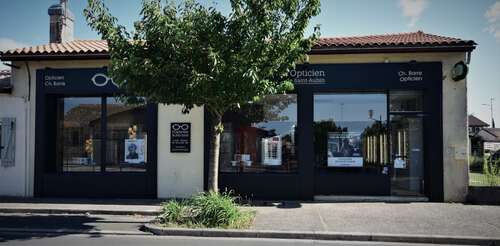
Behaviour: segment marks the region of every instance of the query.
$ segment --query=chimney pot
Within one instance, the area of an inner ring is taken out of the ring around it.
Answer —
[[[61,0],[59,4],[55,4],[50,6],[48,10],[48,14],[50,17],[50,27],[49,29],[50,43],[59,43],[73,41],[73,35],[74,17],[68,7],[67,0]]]

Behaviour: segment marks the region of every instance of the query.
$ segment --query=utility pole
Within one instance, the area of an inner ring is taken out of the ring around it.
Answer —
[[[488,106],[490,107],[491,127],[494,128],[495,128],[495,124],[493,114],[493,104],[494,98],[492,97],[490,98],[490,102],[489,106],[488,104],[483,104],[481,105]]]

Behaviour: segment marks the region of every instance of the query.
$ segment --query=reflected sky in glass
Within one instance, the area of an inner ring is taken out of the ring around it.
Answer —
[[[356,94],[314,94],[314,121],[324,121],[333,120],[337,122],[343,122],[364,121],[362,122],[377,120],[385,121],[387,117],[387,102],[385,94],[358,93]],[[371,120],[370,118],[370,111],[373,111]]]

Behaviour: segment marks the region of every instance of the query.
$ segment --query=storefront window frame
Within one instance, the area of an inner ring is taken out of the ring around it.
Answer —
[[[100,118],[101,116],[100,128],[101,142],[106,143],[108,140],[107,126],[108,108],[108,98],[115,98],[120,96],[117,94],[111,94],[107,93],[103,94],[85,94],[81,95],[68,93],[69,94],[61,94],[55,95],[57,100],[67,98],[101,98],[101,111]],[[106,171],[106,167],[108,166],[108,161],[106,157],[107,149],[107,144],[102,144],[100,150],[100,155],[99,166],[100,170],[95,172],[91,171],[65,171],[61,169],[60,171],[55,171],[58,173],[72,174],[91,173],[104,173],[108,174],[119,173],[147,173],[149,166],[148,162],[145,162],[142,166],[144,170],[138,171],[125,171],[121,170],[117,172],[118,171]],[[143,106],[147,112],[148,109],[148,104],[146,101]],[[146,118],[144,124],[147,124],[147,120]],[[149,156],[149,153],[146,152],[145,155]],[[56,147],[50,147],[53,148],[54,152]]]
[[[315,122],[314,115],[314,97],[317,95],[343,95],[358,94],[356,95],[365,94],[377,94],[385,96],[386,111],[384,116],[385,116],[385,124],[389,133],[390,129],[390,123],[388,120],[390,115],[389,112],[390,103],[389,98],[389,90],[367,90],[345,89],[340,89],[320,88],[322,89],[312,90],[312,101],[311,103],[313,112],[311,126]],[[384,163],[377,166],[370,165],[361,167],[344,167],[326,166],[318,165],[315,159],[313,165],[315,170],[323,170],[329,172],[351,173],[356,172],[366,173],[367,172],[378,172],[380,168],[383,172],[388,172],[388,168],[392,163],[390,160],[390,140],[388,140],[389,147],[388,152],[389,158],[389,162]],[[315,155],[316,151],[314,146],[313,156]],[[313,138],[312,143],[315,144],[315,140]]]
[[[267,169],[263,171],[256,172],[252,172],[236,171],[235,172],[222,170],[221,166],[223,165],[222,160],[219,160],[219,174],[224,175],[269,175],[267,174],[276,175],[298,175],[300,168],[300,159],[299,155],[300,155],[299,147],[298,134],[300,122],[299,115],[299,96],[296,89],[285,94],[275,94],[270,96],[285,95],[294,95],[296,100],[294,103],[296,108],[295,113],[296,120],[295,125],[295,139],[294,143],[295,155],[295,162],[297,162],[297,167],[291,170],[280,172],[274,171],[271,169]],[[221,138],[221,146],[220,152],[222,149],[222,135]],[[282,150],[283,146],[280,146],[280,152],[284,151]],[[255,102],[249,102],[249,104],[253,104]],[[223,130],[226,131],[227,129]]]

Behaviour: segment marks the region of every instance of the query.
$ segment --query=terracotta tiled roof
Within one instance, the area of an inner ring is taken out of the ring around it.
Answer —
[[[103,54],[107,55],[108,51],[108,46],[106,40],[75,40],[70,42],[60,43],[52,43],[41,45],[22,48],[11,50],[6,51],[2,53],[2,57],[27,56],[35,56],[58,55],[80,55],[99,54]]]
[[[341,53],[388,52],[403,52],[427,49],[434,51],[469,51],[475,48],[476,43],[471,40],[464,40],[456,38],[446,37],[430,34],[420,31],[416,32],[365,36],[341,37],[326,37],[320,38],[314,46],[311,53]],[[54,43],[11,50],[1,53],[2,60],[11,60],[20,58],[43,57],[48,58],[90,56],[99,56],[103,58],[109,58],[107,42],[103,40],[77,40],[65,43]]]
[[[419,31],[415,32],[390,34],[346,37],[322,37],[313,48],[311,53],[363,53],[386,52],[442,51],[472,51],[475,47],[476,43],[471,40],[464,40],[456,38],[440,36],[426,33]]]

